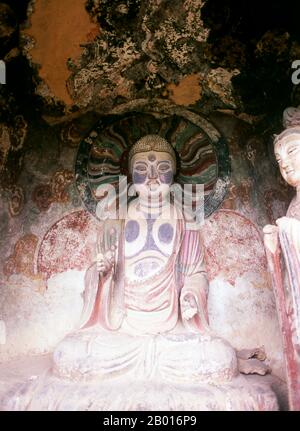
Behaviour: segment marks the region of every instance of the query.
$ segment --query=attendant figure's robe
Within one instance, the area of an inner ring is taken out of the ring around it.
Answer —
[[[286,297],[287,313],[290,319],[293,337],[293,342],[298,345],[299,355],[299,367],[300,365],[300,221],[295,218],[288,217],[289,211],[286,216],[279,225],[279,235],[280,243],[284,258],[285,266],[287,274],[286,281],[287,286],[286,293]]]
[[[288,210],[287,216],[278,220],[278,227],[279,243],[274,251],[266,249],[270,271],[272,275],[273,285],[281,329],[283,336],[283,341],[286,363],[287,381],[289,393],[289,404],[291,410],[300,410],[300,219],[300,210],[295,204],[293,200]]]

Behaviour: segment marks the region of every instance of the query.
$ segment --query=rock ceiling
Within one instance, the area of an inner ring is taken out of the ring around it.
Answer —
[[[76,115],[88,111],[107,113],[117,106],[135,99],[163,98],[177,104],[188,106],[205,114],[217,109],[230,110],[239,115],[248,115],[249,121],[255,121],[262,116],[278,114],[290,102],[299,103],[299,95],[291,83],[291,62],[300,57],[300,42],[295,2],[289,1],[262,2],[255,0],[251,2],[227,0],[221,2],[210,0],[114,0],[77,0],[50,0],[14,1],[0,2],[0,28],[1,56],[7,62],[8,84],[0,90],[3,114],[9,115],[11,111],[22,110],[29,114],[42,115],[48,119]]]

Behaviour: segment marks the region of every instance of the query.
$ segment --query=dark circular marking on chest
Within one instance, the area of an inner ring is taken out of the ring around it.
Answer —
[[[137,239],[137,238],[139,234],[139,230],[140,230],[138,222],[134,220],[129,220],[126,225],[125,230],[125,238],[127,242],[132,242]]]
[[[165,223],[161,225],[158,230],[158,237],[160,242],[166,243],[170,243],[173,237],[173,232],[174,230],[171,224],[167,223]]]

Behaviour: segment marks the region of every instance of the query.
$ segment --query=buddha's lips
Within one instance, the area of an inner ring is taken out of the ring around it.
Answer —
[[[158,189],[159,185],[160,185],[158,181],[154,180],[156,181],[150,181],[147,183],[147,187],[151,190],[149,191],[156,191]]]

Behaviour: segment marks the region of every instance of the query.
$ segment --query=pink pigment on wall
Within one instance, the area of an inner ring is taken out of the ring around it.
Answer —
[[[266,277],[267,265],[262,238],[259,231],[255,225],[249,220],[235,211],[229,210],[219,210],[206,220],[203,230],[203,238],[205,247],[207,272],[210,280],[214,279],[216,276],[221,275],[231,284],[235,284],[236,278],[241,276],[249,271],[255,272],[264,278]]]
[[[262,240],[258,229],[250,220],[232,210],[219,210],[206,220],[203,230],[203,237],[205,249],[207,270],[210,281],[220,274],[233,285],[237,279],[250,270],[266,278],[266,259]],[[71,269],[85,270],[95,258],[95,243],[97,234],[100,228],[100,224],[88,212],[80,210],[72,213],[62,218],[51,227],[43,238],[38,254],[37,268],[39,273],[48,276]]]
[[[88,212],[80,210],[72,213],[65,216],[53,225],[46,234],[43,239],[38,253],[37,266],[38,272],[50,277],[51,275],[73,269],[84,270],[90,265],[95,258],[94,246],[99,228],[99,224]]]

